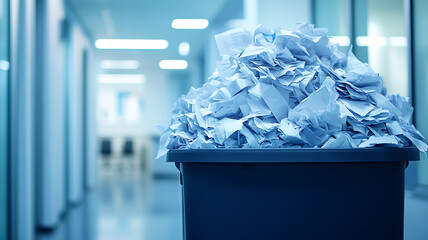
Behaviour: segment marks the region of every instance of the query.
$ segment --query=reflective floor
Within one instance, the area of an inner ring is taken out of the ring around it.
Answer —
[[[428,197],[426,196],[415,195],[410,192],[406,192],[405,205],[405,240],[428,240]]]
[[[100,182],[98,198],[98,218],[97,227],[99,240],[113,240],[120,239],[139,240],[143,239],[158,240],[177,240],[181,239],[182,230],[181,219],[181,191],[178,176],[166,176],[150,179],[134,173],[114,174],[106,174]]]
[[[88,195],[83,203],[72,208],[55,231],[43,232],[38,235],[38,240],[137,240],[182,240],[181,195],[178,177],[165,176],[151,179],[138,174],[122,172],[105,172],[100,178],[98,189]],[[428,240],[428,198],[416,196],[406,191],[405,220],[405,240]]]
[[[113,170],[115,171],[104,171],[101,175],[97,190],[89,193],[83,203],[72,208],[56,230],[48,232],[42,232],[38,234],[37,240],[138,240],[182,240],[181,193],[178,175],[169,175],[153,178],[148,178],[139,173]]]
[[[84,201],[80,204],[76,206],[71,208],[60,224],[55,230],[51,231],[44,231],[38,233],[36,239],[39,240],[75,240],[79,239],[86,240],[91,240],[96,239],[97,233],[96,227],[94,227],[97,221],[96,206],[96,194],[92,193],[87,195]]]

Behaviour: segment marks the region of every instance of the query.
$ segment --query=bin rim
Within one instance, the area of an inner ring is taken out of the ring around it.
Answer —
[[[326,149],[316,148],[266,148],[262,149],[250,148],[238,148],[196,149],[175,149],[169,151],[166,158],[166,162],[174,162],[178,163],[182,162],[207,163],[295,163],[338,162],[392,162],[419,161],[420,157],[418,148],[413,147],[381,147],[359,148]]]

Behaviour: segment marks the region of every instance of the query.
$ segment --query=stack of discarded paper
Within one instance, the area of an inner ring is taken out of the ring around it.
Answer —
[[[397,95],[387,96],[380,74],[376,73],[366,64],[360,62],[350,50],[347,57],[337,50],[337,46],[329,42],[326,29],[315,28],[309,24],[301,24],[296,31],[273,30],[260,27],[252,34],[244,29],[234,29],[216,36],[217,45],[222,58],[217,70],[203,87],[196,89],[192,88],[186,96],[182,96],[176,104],[170,125],[161,138],[161,147],[158,155],[164,155],[169,149],[196,148],[348,148],[382,146],[415,146],[422,151],[428,150],[423,137],[410,122],[413,109],[404,97]]]

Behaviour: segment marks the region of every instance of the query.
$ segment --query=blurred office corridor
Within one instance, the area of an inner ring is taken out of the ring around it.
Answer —
[[[382,74],[388,91],[408,97],[415,107],[414,122],[423,135],[428,136],[428,47],[426,25],[428,21],[428,0],[219,0],[213,1],[193,0],[0,0],[0,239],[27,240],[109,240],[117,239],[182,240],[182,198],[179,176],[174,164],[165,162],[165,157],[156,160],[159,139],[163,128],[168,122],[175,101],[192,87],[201,87],[215,70],[219,57],[214,35],[233,28],[242,27],[252,30],[260,24],[293,30],[297,22],[310,22],[319,27],[328,28],[332,41],[338,44],[345,54],[351,46],[356,56]],[[428,158],[421,154],[421,162],[411,164],[406,171],[405,240],[428,240]]]

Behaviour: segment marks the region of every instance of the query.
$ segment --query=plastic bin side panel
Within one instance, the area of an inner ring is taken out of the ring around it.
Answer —
[[[320,239],[377,240],[382,239],[403,240],[404,168],[404,162],[372,162],[368,163],[181,163],[183,188],[185,235],[187,240],[235,239],[300,239]]]

